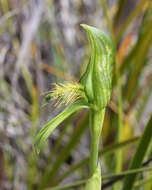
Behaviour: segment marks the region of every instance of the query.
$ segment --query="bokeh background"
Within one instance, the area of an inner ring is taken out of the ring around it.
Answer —
[[[86,33],[79,25],[83,23],[98,27],[111,35],[103,8],[102,0],[8,0],[0,0],[0,190],[25,190],[44,189],[60,183],[70,183],[80,179],[84,179],[88,177],[89,173],[88,165],[85,158],[89,156],[90,144],[90,140],[88,114],[87,110],[80,111],[65,121],[54,131],[39,155],[35,155],[32,146],[35,135],[44,124],[59,113],[63,108],[55,108],[53,101],[44,106],[45,102],[44,93],[52,89],[53,83],[69,81],[78,81],[85,69],[90,55]],[[131,158],[136,148],[136,144],[137,140],[144,128],[152,111],[152,45],[152,10],[143,23],[143,16],[151,4],[151,0],[107,0],[106,2],[111,25],[113,26],[113,32],[117,47],[116,64],[119,71],[119,75],[115,72],[114,77],[112,99],[107,109],[101,141],[101,150],[110,145],[123,141],[132,140],[130,144],[124,147],[123,150],[121,169],[126,169]],[[103,170],[103,173],[114,173],[117,159],[114,151],[102,157],[101,161]],[[119,120],[122,124],[121,130],[119,126]],[[109,185],[107,189],[112,189],[112,185]],[[149,148],[149,156],[152,149]]]

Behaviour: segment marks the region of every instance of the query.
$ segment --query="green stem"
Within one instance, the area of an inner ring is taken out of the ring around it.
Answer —
[[[99,151],[99,158],[102,154],[102,156],[108,155],[112,153],[116,153],[116,151],[121,150],[119,149],[125,148],[125,147],[137,142],[138,141],[140,137],[139,136],[135,136],[137,137],[134,137],[128,140],[124,141],[120,142],[122,143],[118,143],[110,145],[109,145]],[[74,165],[73,165],[66,171],[57,179],[56,184],[58,184],[62,181],[68,176],[72,173],[76,171],[77,169],[81,168],[89,162],[89,157],[87,157],[85,158],[79,162]]]
[[[98,162],[98,150],[100,139],[101,132],[104,119],[105,111],[105,109],[104,109],[97,111],[91,110],[91,115],[90,119],[91,119],[90,123],[91,123],[90,129],[91,133],[91,147],[90,164],[90,175],[92,176],[97,166]]]
[[[122,141],[123,133],[123,116],[122,95],[121,83],[120,78],[120,73],[119,68],[117,63],[116,70],[117,85],[118,87],[118,126],[117,131],[118,129],[117,138],[117,142],[121,142]],[[116,163],[115,172],[117,173],[121,172],[122,168],[123,160],[123,151],[121,150],[119,151],[115,154],[116,158]],[[114,190],[120,189],[119,188],[119,183],[116,183],[114,186]]]

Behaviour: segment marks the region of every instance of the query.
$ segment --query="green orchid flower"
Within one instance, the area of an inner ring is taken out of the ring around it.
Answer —
[[[95,180],[100,182],[98,184],[93,180],[98,178],[93,176],[100,175],[97,177],[101,179],[99,170],[100,166],[98,163],[98,149],[101,132],[104,119],[105,109],[108,104],[110,100],[112,88],[112,81],[114,64],[115,56],[115,50],[111,39],[102,31],[94,27],[89,26],[85,24],[80,25],[87,31],[89,41],[90,49],[90,54],[91,54],[88,65],[85,72],[81,78],[78,83],[74,83],[68,82],[64,84],[55,84],[53,89],[45,98],[50,100],[56,101],[56,106],[63,104],[67,106],[67,108],[44,126],[39,132],[35,138],[34,145],[38,153],[48,138],[56,127],[73,113],[83,108],[86,108],[90,110],[90,128],[92,141],[91,145],[90,162],[90,179],[86,186],[86,190],[94,184],[95,184],[97,190],[101,188],[101,180]],[[39,145],[36,147],[37,143]]]

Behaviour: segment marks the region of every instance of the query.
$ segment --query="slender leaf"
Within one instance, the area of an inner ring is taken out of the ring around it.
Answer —
[[[140,140],[136,151],[129,167],[129,169],[133,169],[140,168],[142,164],[142,162],[146,153],[147,150],[152,138],[152,131],[151,133],[152,125],[152,116],[151,116],[148,123],[147,124],[144,130]],[[127,189],[131,190],[133,187],[137,174],[130,174],[132,175],[127,175],[125,178],[124,184],[123,186],[123,190],[129,190]]]
[[[125,33],[128,27],[129,27],[132,22],[140,12],[142,8],[142,7],[148,2],[144,0],[141,0],[131,13],[129,15],[125,21],[120,28],[118,32],[116,37],[116,41],[119,41],[122,37],[124,33],[124,31]]]

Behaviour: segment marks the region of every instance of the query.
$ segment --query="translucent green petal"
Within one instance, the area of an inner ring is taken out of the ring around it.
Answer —
[[[37,148],[36,149],[39,154],[40,150],[43,146],[47,139],[51,134],[53,131],[58,125],[72,114],[78,110],[82,108],[88,108],[88,104],[87,106],[83,101],[79,101],[75,103],[68,107],[62,112],[49,122],[41,129],[37,135],[34,140],[34,148],[38,142],[39,143]]]

